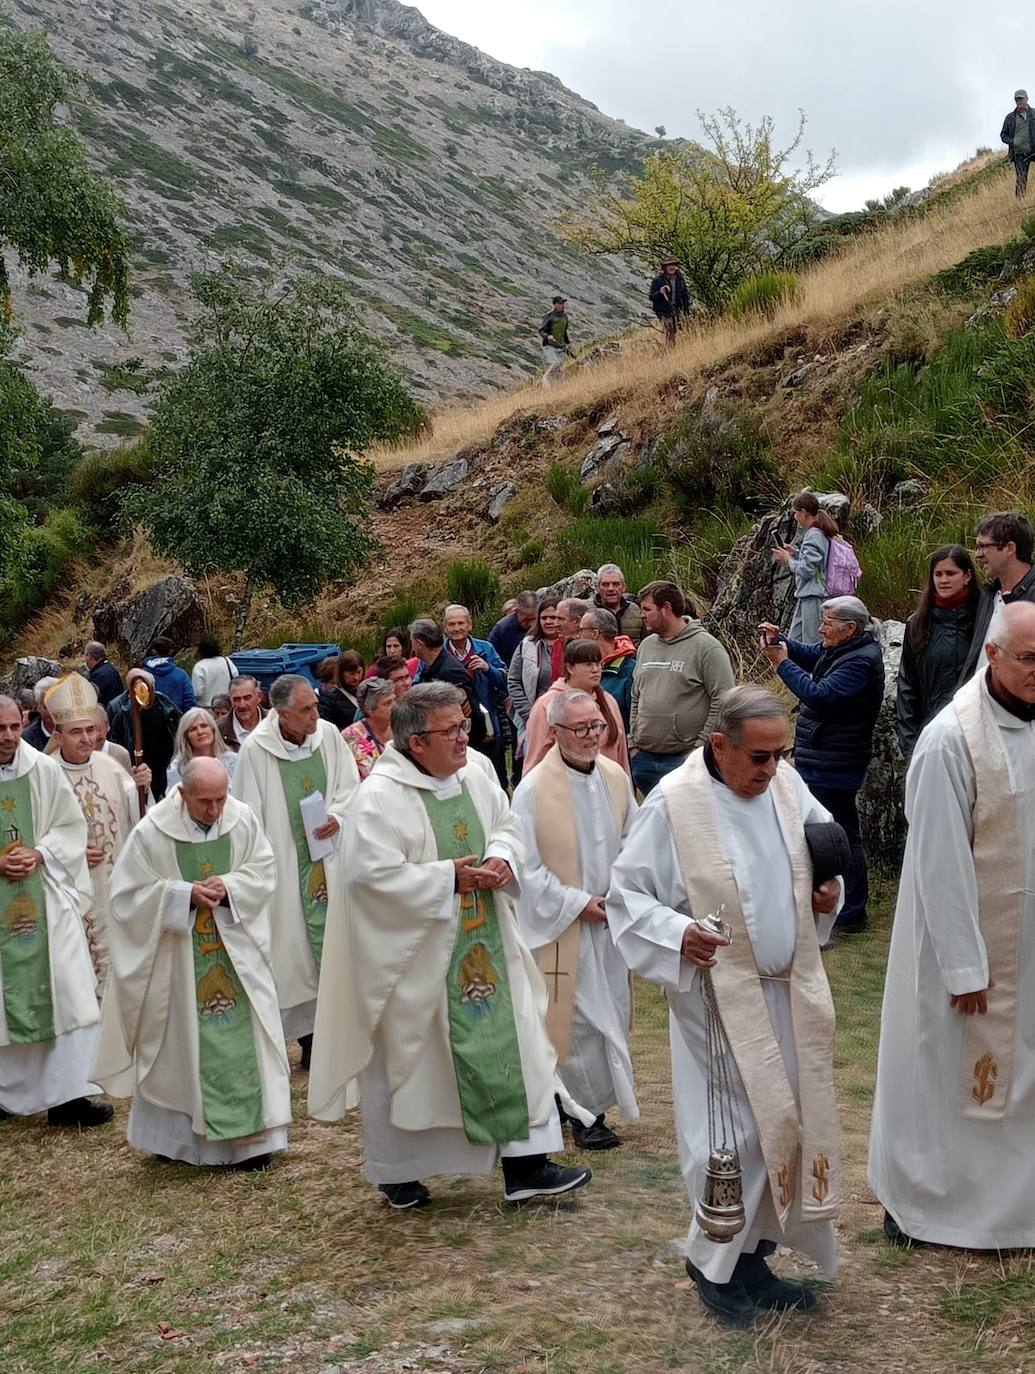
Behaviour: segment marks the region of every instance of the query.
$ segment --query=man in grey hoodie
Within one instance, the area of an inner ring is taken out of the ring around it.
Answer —
[[[638,594],[646,633],[638,649],[633,685],[629,742],[635,784],[645,796],[693,750],[707,741],[715,726],[719,699],[735,682],[728,654],[718,640],[704,629],[700,621],[687,617],[685,599],[679,587],[668,581],[653,581]]]

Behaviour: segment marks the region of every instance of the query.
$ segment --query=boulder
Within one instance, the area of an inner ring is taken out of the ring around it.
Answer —
[[[390,509],[415,499],[429,479],[429,465],[424,463],[408,463],[403,466],[398,476],[387,488],[378,500],[379,508]]]
[[[462,483],[468,475],[469,465],[466,459],[456,458],[446,463],[435,466],[429,470],[429,479],[419,492],[419,500],[424,501],[433,500],[454,492]]]
[[[517,485],[512,482],[508,482],[496,488],[491,497],[485,512],[486,517],[493,525],[498,522],[506,505],[518,491]]]
[[[598,436],[602,438],[612,435],[618,429],[619,418],[617,413],[612,413],[598,426],[596,432]]]
[[[882,514],[871,504],[866,504],[854,519],[854,528],[861,536],[868,537],[876,533],[883,521]]]
[[[596,441],[585,456],[580,469],[580,482],[585,483],[592,479],[603,465],[616,454],[623,444],[628,444],[628,436],[619,430]]]
[[[11,695],[23,688],[32,688],[41,678],[49,676],[60,677],[64,672],[62,665],[56,660],[39,656],[28,656],[16,659],[10,672],[0,679],[0,692],[6,695]]]
[[[881,624],[880,638],[885,664],[884,698],[873,737],[873,758],[858,797],[858,809],[870,863],[896,873],[901,863],[906,837],[906,824],[904,812],[904,785],[906,766],[898,744],[896,705],[898,673],[905,627],[901,621],[888,620]]]
[[[788,388],[795,388],[801,385],[813,371],[816,365],[812,363],[807,363],[793,371],[782,379],[781,386]]]
[[[1004,307],[1010,303],[1018,295],[1018,288],[1011,285],[997,291],[992,294],[989,300],[989,306],[993,308],[999,308]]]
[[[123,600],[109,602],[95,607],[93,614],[93,627],[96,638],[107,644],[117,643],[131,663],[140,663],[151,641],[159,637],[169,638],[178,650],[194,642],[204,626],[204,608],[192,583],[181,576],[167,576],[146,589]]]
[[[843,493],[835,491],[828,493],[815,493],[820,506],[832,517],[842,532],[846,528],[851,512],[851,505],[850,498]]]
[[[555,597],[559,600],[574,597],[582,599],[591,600],[596,593],[597,575],[592,569],[582,569],[550,586],[537,589],[540,597],[546,596]]]
[[[729,645],[750,658],[758,640],[758,624],[762,621],[772,621],[788,629],[793,615],[793,577],[784,566],[772,557],[775,533],[781,543],[791,543],[799,532],[788,507],[782,512],[766,516],[747,534],[738,539],[719,567],[715,597],[705,619],[708,627]]]
[[[907,479],[895,485],[890,495],[890,502],[895,509],[902,510],[913,508],[924,500],[926,495],[926,488],[924,483],[918,479]]]

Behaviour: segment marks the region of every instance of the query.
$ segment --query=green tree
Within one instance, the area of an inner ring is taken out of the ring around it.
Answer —
[[[56,106],[71,102],[82,82],[80,75],[61,65],[49,49],[45,34],[0,29],[0,251],[7,246],[16,252],[21,265],[31,273],[44,272],[55,263],[65,277],[87,290],[87,323],[101,323],[107,303],[113,320],[124,325],[128,314],[128,241],[119,223],[124,209],[111,185],[89,172],[82,144],[70,128],[55,121]],[[0,255],[0,313],[11,316],[10,283]]]
[[[305,277],[256,288],[230,263],[216,272],[192,278],[199,309],[188,366],[161,388],[148,445],[158,474],[156,484],[127,492],[125,511],[147,527],[158,550],[178,559],[192,574],[243,572],[246,586],[238,611],[235,646],[242,640],[255,588],[269,587],[289,606],[306,602],[328,581],[346,578],[365,565],[377,546],[366,525],[374,484],[374,470],[359,457],[374,441],[397,439],[424,429],[428,419],[358,323],[344,283]]]
[[[711,117],[697,112],[710,147],[687,144],[646,158],[643,174],[617,190],[598,167],[593,173],[593,193],[587,211],[559,224],[562,233],[585,251],[596,255],[621,254],[652,272],[664,256],[678,258],[693,295],[708,308],[721,308],[741,281],[779,263],[818,217],[808,196],[834,175],[834,155],[824,164],[817,163],[810,152],[800,152],[806,121],[802,112],[795,138],[782,149],[774,143],[774,120],[767,115],[755,126],[739,118],[731,107]]]

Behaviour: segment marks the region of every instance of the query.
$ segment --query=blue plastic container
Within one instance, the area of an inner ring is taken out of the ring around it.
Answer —
[[[245,649],[229,655],[240,673],[254,677],[265,691],[277,677],[285,673],[295,673],[307,678],[314,686],[318,686],[313,669],[324,659],[340,655],[342,651],[337,644],[314,644],[286,643],[275,649]]]

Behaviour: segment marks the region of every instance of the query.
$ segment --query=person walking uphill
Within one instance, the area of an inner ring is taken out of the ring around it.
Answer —
[[[1008,146],[1008,159],[1014,163],[1016,182],[1016,197],[1021,200],[1025,196],[1030,163],[1035,150],[1035,140],[1033,136],[1032,115],[1026,90],[1020,89],[1015,92],[1015,108],[1006,115],[1001,132],[1001,141]]]
[[[674,346],[678,331],[686,327],[693,313],[693,302],[677,259],[669,258],[660,262],[660,272],[652,281],[649,292],[651,307],[663,326],[667,346]]]
[[[570,323],[566,311],[566,298],[555,295],[552,299],[552,310],[544,319],[539,330],[543,345],[546,368],[543,378],[543,386],[550,386],[562,376],[567,356],[574,356],[571,344]]]
[[[814,797],[846,831],[851,847],[851,862],[844,873],[845,901],[835,926],[840,933],[857,933],[867,928],[868,876],[856,799],[872,755],[872,737],[885,692],[883,655],[875,636],[877,626],[861,599],[847,596],[824,601],[819,629],[821,644],[809,646],[783,637],[775,624],[762,624],[762,649],[783,683],[802,702],[795,736],[795,765]]]

